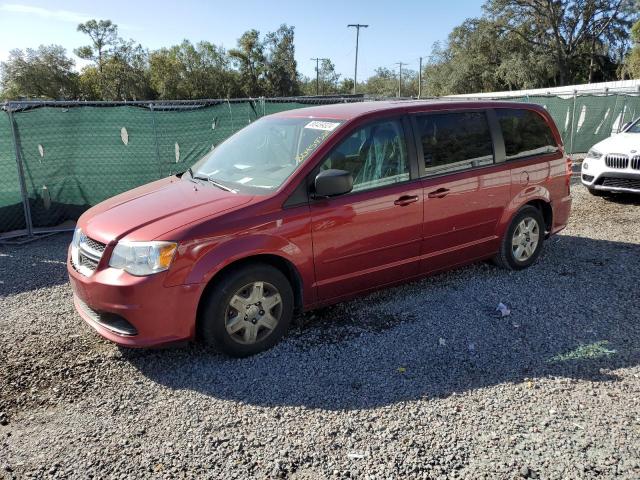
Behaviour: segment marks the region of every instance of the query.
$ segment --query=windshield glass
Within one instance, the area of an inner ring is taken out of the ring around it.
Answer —
[[[625,132],[626,133],[640,133],[640,119],[637,119],[634,124],[629,127]]]
[[[300,118],[266,117],[255,122],[230,137],[196,163],[192,168],[194,177],[201,177],[235,190],[249,190],[253,193],[268,193],[278,188],[335,130],[342,122],[331,120]]]

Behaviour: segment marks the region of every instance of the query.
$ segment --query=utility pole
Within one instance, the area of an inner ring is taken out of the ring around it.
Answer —
[[[401,97],[402,76],[402,66],[404,65],[408,65],[407,63],[399,62],[398,62],[395,64],[399,66],[399,73],[398,92],[398,97]]]
[[[311,60],[316,61],[316,96],[320,95],[319,94],[319,61],[330,60],[327,58],[311,58]]]
[[[422,83],[422,61],[423,57],[419,57],[419,73],[418,92],[418,99],[422,98],[421,97]]]
[[[358,24],[350,24],[347,26],[348,28],[352,27],[356,28],[356,43],[355,62],[354,81],[353,90],[353,94],[356,95],[357,79],[358,52],[359,38],[359,32],[360,28],[368,28],[370,25]]]

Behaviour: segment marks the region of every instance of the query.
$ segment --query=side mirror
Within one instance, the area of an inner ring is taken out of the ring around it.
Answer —
[[[353,178],[350,172],[344,170],[332,169],[320,171],[317,175],[314,182],[315,192],[315,196],[320,197],[327,197],[345,194],[351,192],[353,185]]]

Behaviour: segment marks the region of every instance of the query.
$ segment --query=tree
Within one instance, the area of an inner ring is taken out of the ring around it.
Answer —
[[[229,55],[235,62],[238,68],[241,82],[243,95],[251,97],[256,97],[264,95],[265,91],[265,78],[266,60],[264,52],[264,45],[260,38],[259,31],[253,29],[244,33],[237,42],[237,48],[230,50]]]
[[[185,39],[181,44],[168,48],[164,48],[151,53],[150,58],[150,71],[151,85],[161,98],[166,99],[219,98],[238,96],[241,92],[237,75],[230,67],[230,61],[224,49],[209,42],[200,42],[195,46]]]
[[[636,79],[640,78],[640,21],[637,21],[633,26],[631,33],[632,38],[634,45],[629,54],[626,62],[625,69],[625,73],[631,77]]]
[[[53,99],[71,99],[77,97],[78,87],[78,75],[73,71],[74,61],[66,55],[66,51],[63,47],[56,45],[41,45],[38,49],[12,50],[7,61],[0,64],[0,89],[3,97],[7,99],[30,98]]]
[[[299,75],[297,71],[297,63],[295,59],[294,34],[294,28],[283,23],[276,32],[267,33],[264,43],[267,52],[265,60],[266,62],[265,74],[266,86],[266,94],[270,96],[292,96],[300,94]]]
[[[119,43],[118,34],[118,27],[109,20],[101,20],[97,21],[93,19],[77,26],[77,31],[81,32],[89,36],[93,45],[82,46],[75,50],[76,55],[81,58],[87,60],[91,60],[95,62],[100,73],[103,70],[104,58],[107,53],[109,48],[115,46]]]
[[[365,93],[375,96],[390,97],[396,97],[398,93],[399,77],[397,72],[384,67],[381,67],[375,70],[375,74],[367,79],[364,86]],[[402,88],[401,92],[403,97],[413,96],[417,96],[417,72],[403,69],[402,76]]]
[[[634,5],[636,0],[489,0],[485,5],[485,11],[495,18],[496,24],[506,33],[513,33],[523,40],[529,53],[550,55],[554,62],[559,85],[592,80],[597,69],[596,56],[615,52],[616,48],[627,41],[629,27],[635,12]]]
[[[148,53],[140,44],[136,44],[132,40],[126,41],[119,39],[119,43],[113,46],[109,54],[102,59],[102,72],[97,65],[85,67],[82,71],[80,77],[81,91],[83,98],[90,100],[107,100],[112,101],[148,99],[154,96],[150,84],[148,61]]]

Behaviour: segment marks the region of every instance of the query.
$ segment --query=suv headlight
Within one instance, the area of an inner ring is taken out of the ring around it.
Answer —
[[[158,241],[144,242],[128,242],[124,241],[118,243],[115,247],[111,255],[109,266],[115,268],[124,270],[133,275],[140,276],[148,275],[160,272],[168,269],[174,257],[175,252],[177,248],[177,244],[173,242]]]
[[[597,160],[601,158],[603,154],[596,150],[592,149],[590,149],[587,154],[586,159],[590,159]]]

